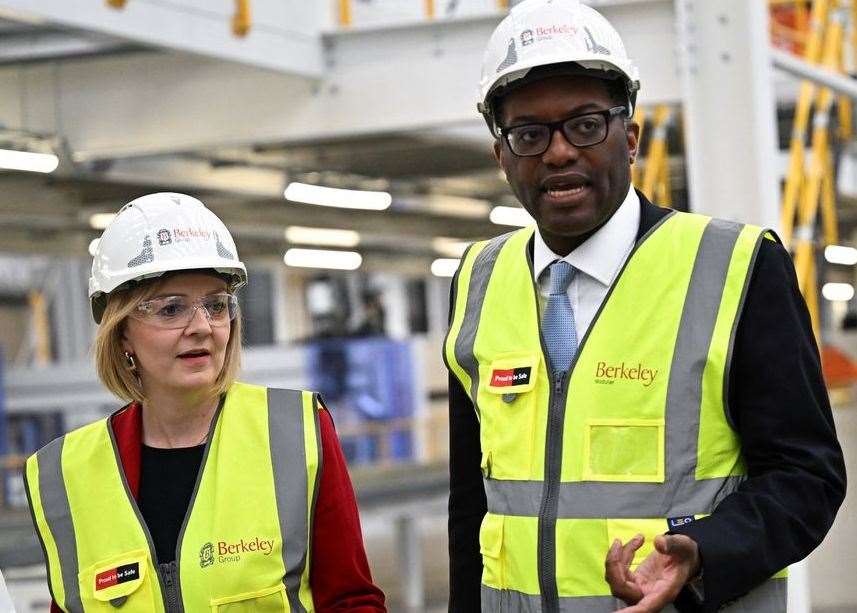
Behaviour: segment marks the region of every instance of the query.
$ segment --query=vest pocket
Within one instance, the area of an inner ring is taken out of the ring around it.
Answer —
[[[483,477],[487,479],[491,478],[492,455],[492,451],[488,450],[489,451],[482,451],[480,467]]]
[[[517,352],[501,354],[479,365],[479,376],[480,380],[477,400],[480,416],[480,439],[483,452],[482,476],[503,479],[532,479],[534,475],[534,456],[532,450],[539,432],[544,430],[539,424],[541,412],[538,405],[538,390],[536,386],[541,360],[538,354]]]
[[[664,482],[664,419],[603,419],[587,421],[585,428],[583,480],[589,481],[640,482]]]
[[[125,611],[150,611],[154,605],[154,594],[148,570],[149,564],[149,555],[147,550],[139,549],[101,561],[81,571],[78,576],[82,603],[85,611],[114,611],[120,607]]]
[[[503,576],[503,535],[504,516],[490,513],[486,513],[480,526],[479,539],[480,551],[483,561],[483,568],[482,583],[491,587],[502,589],[506,587]]]
[[[276,586],[264,589],[211,600],[211,613],[284,613],[289,611],[285,587],[282,583]]]

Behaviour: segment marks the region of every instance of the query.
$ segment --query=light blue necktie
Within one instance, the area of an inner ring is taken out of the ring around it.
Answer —
[[[567,290],[575,271],[574,267],[566,261],[558,260],[550,265],[550,288],[542,319],[542,330],[553,370],[565,372],[569,370],[578,345],[574,313],[567,294]]]

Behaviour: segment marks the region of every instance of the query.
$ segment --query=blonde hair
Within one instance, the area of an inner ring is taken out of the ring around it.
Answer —
[[[144,402],[146,399],[139,377],[129,366],[122,343],[127,319],[132,313],[140,302],[149,298],[155,294],[165,277],[159,277],[125,288],[115,290],[109,294],[101,322],[98,327],[94,343],[95,366],[98,376],[107,389],[122,400]],[[219,396],[225,393],[235,380],[240,367],[242,348],[242,326],[240,308],[237,316],[231,322],[230,336],[226,348],[224,364],[214,384],[213,393]]]

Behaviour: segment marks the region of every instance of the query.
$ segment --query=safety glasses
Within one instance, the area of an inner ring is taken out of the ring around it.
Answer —
[[[132,316],[137,319],[152,326],[165,329],[175,329],[184,328],[192,321],[197,309],[201,309],[207,320],[211,326],[224,326],[229,324],[236,316],[238,312],[238,301],[235,295],[224,292],[205,296],[195,299],[184,296],[165,296],[144,301],[138,304]]]

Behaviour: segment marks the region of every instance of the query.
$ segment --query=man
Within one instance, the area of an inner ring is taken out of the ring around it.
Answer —
[[[599,13],[575,0],[526,0],[513,8],[491,37],[483,70],[480,109],[496,138],[494,153],[514,193],[538,225],[471,246],[452,284],[450,327],[444,353],[450,372],[450,611],[651,612],[663,610],[785,612],[785,568],[819,545],[844,497],[845,475],[810,323],[788,254],[771,233],[758,228],[655,207],[630,186],[630,166],[637,153],[639,128],[631,120],[639,81],[617,33]]]

